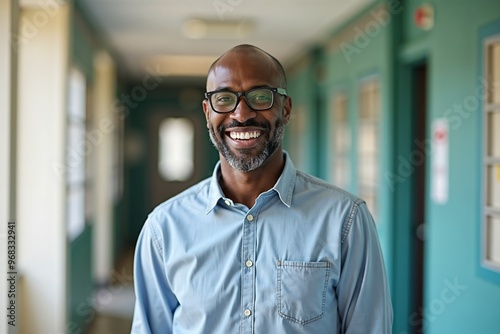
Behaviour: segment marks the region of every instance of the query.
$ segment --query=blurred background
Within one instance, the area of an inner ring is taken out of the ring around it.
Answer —
[[[389,276],[394,309],[394,334],[500,333],[500,0],[209,0],[0,0],[0,264],[7,278],[0,280],[0,333],[130,333],[134,299],[132,265],[135,242],[148,213],[161,202],[210,175],[219,156],[209,141],[201,106],[208,67],[219,55],[237,44],[250,43],[268,51],[281,61],[288,74],[288,92],[293,100],[292,118],[285,135],[285,147],[298,167],[365,198],[375,218]]]

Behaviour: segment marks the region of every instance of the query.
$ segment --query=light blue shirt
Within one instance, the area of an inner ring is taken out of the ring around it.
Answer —
[[[134,268],[136,300],[132,333],[190,333],[230,334],[237,333],[278,334],[283,333],[365,333],[382,334],[391,333],[392,319],[392,308],[382,255],[374,222],[363,200],[321,180],[296,170],[286,153],[286,164],[281,176],[273,188],[259,195],[254,206],[250,209],[225,197],[219,185],[220,171],[218,163],[211,178],[205,180],[161,204],[149,215],[137,243]]]

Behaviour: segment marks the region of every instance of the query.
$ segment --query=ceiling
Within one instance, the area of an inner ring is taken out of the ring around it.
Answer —
[[[325,38],[335,27],[343,24],[354,15],[374,2],[373,0],[182,0],[79,0],[79,2],[104,39],[119,57],[121,65],[128,75],[141,76],[147,65],[166,75],[177,76],[205,76],[209,65],[218,56],[233,46],[244,43],[253,44],[269,52],[286,65],[316,42]]]

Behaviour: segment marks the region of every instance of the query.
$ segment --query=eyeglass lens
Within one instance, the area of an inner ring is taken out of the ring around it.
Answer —
[[[265,110],[271,108],[273,104],[273,92],[268,89],[256,89],[250,91],[245,94],[245,98],[248,105],[251,109],[256,110]],[[212,106],[216,111],[221,112],[230,112],[234,110],[237,104],[239,99],[237,94],[229,91],[223,91],[214,93],[211,97],[211,102]]]

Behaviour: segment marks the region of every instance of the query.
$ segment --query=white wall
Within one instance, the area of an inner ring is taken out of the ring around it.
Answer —
[[[15,220],[15,185],[13,181],[15,177],[15,137],[16,89],[15,85],[17,74],[16,42],[11,39],[12,34],[17,34],[18,6],[17,0],[0,0],[0,186],[0,265],[2,275],[0,281],[0,311],[0,333],[15,333],[15,327],[9,326],[7,322],[12,320],[6,317],[7,301],[6,295],[10,294],[10,286],[4,276],[8,271],[6,254],[7,246],[7,222]]]
[[[61,333],[66,330],[66,261],[67,247],[65,217],[65,180],[52,168],[55,163],[65,163],[66,104],[69,49],[70,18],[71,10],[70,5],[61,1],[57,2],[37,2],[37,6],[21,9],[19,64],[18,146],[17,203],[18,249],[19,269],[22,274],[21,287],[20,333],[40,334]],[[39,7],[44,3],[53,5],[46,8]]]

